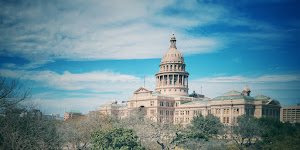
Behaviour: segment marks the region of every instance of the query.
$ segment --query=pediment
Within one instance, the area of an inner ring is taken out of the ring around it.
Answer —
[[[274,100],[270,99],[267,104],[270,105],[281,105],[279,103]]]
[[[152,93],[152,91],[146,88],[142,87],[141,87],[135,91],[134,94],[145,93]]]

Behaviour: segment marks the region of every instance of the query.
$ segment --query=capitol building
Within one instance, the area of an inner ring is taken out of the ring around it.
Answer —
[[[266,96],[260,94],[256,96],[252,97],[250,88],[246,85],[242,92],[235,91],[234,89],[227,92],[220,96],[211,99],[206,97],[203,95],[195,93],[189,94],[188,81],[189,74],[185,69],[186,64],[185,64],[183,55],[176,47],[176,39],[173,33],[170,42],[170,48],[163,54],[159,67],[159,71],[155,74],[156,78],[156,82],[155,91],[142,87],[133,92],[133,97],[124,102],[119,103],[115,100],[112,102],[107,102],[99,107],[99,112],[119,118],[124,118],[128,116],[131,110],[138,109],[144,109],[147,117],[159,123],[171,122],[175,124],[181,123],[182,124],[187,124],[192,120],[194,116],[201,114],[204,116],[212,114],[219,118],[222,123],[226,125],[230,125],[237,122],[237,117],[245,114],[254,116],[258,118],[263,117],[271,117],[276,119],[280,119],[280,104],[278,101]]]

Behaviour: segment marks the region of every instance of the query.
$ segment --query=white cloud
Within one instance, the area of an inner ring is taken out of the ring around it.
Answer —
[[[137,88],[143,84],[143,79],[135,76],[129,75],[125,75],[113,72],[107,71],[97,71],[88,73],[78,74],[73,74],[67,71],[62,74],[58,74],[52,71],[27,71],[23,70],[19,71],[15,70],[6,70],[2,69],[0,72],[2,75],[17,78],[24,80],[29,80],[41,83],[36,86],[50,87],[50,88],[66,90],[81,90],[86,89],[95,92],[123,92],[129,89],[133,90],[133,89]]]
[[[194,90],[198,93],[201,93],[201,86],[202,88],[202,93],[209,97],[214,98],[234,89],[237,91],[241,92],[244,87],[245,87],[246,83],[250,88],[252,92],[252,97],[259,94],[263,94],[269,96],[274,99],[280,100],[280,102],[284,105],[300,98],[299,96],[300,86],[300,74],[285,74],[283,75],[264,75],[255,78],[239,76],[232,76],[222,77],[222,76],[211,78],[202,78],[189,81],[189,85],[190,91]],[[289,90],[291,94],[287,94]]]
[[[294,74],[290,75],[265,75],[255,78],[246,77],[238,76],[220,77],[212,78],[208,78],[196,79],[196,81],[211,82],[221,83],[224,82],[236,83],[240,82],[245,83],[259,83],[276,82],[299,82],[300,80],[300,75],[298,74]]]
[[[33,68],[58,58],[64,58],[73,60],[84,59],[131,59],[160,58],[162,54],[169,46],[170,33],[174,30],[180,44],[178,46],[184,54],[191,54],[216,51],[222,42],[215,38],[206,36],[200,37],[189,36],[185,33],[184,28],[189,27],[197,26],[215,22],[227,12],[224,8],[211,5],[207,6],[198,4],[194,1],[177,5],[175,1],[156,1],[152,2],[144,1],[108,1],[65,1],[58,4],[52,1],[44,2],[21,1],[21,3],[9,5],[2,1],[3,7],[0,15],[4,16],[3,23],[0,31],[2,35],[0,39],[1,44],[0,55],[11,56],[20,56],[32,61],[29,65],[22,69]],[[175,9],[184,13],[177,14],[169,14],[165,11],[169,9]],[[188,17],[185,13],[194,13]]]

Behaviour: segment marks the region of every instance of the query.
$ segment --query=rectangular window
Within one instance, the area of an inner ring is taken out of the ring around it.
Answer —
[[[184,115],[184,111],[180,111],[180,115]]]
[[[160,106],[164,106],[164,102],[161,101],[160,104]]]
[[[186,111],[186,115],[189,115],[189,111]]]
[[[150,101],[150,106],[154,106],[154,101]]]

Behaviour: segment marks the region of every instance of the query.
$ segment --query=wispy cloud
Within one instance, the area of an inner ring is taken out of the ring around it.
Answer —
[[[78,74],[73,74],[67,71],[65,71],[62,75],[52,71],[36,71],[14,70],[7,70],[1,69],[0,73],[4,76],[19,78],[23,80],[29,80],[34,81],[39,83],[37,86],[47,87],[55,89],[68,90],[72,91],[73,90],[89,90],[93,92],[123,92],[129,89],[133,90],[143,83],[143,79],[135,76],[129,75],[125,75],[118,73],[106,71],[96,71],[88,73]]]
[[[240,82],[247,83],[259,83],[276,82],[300,82],[300,75],[298,74],[293,74],[289,75],[264,75],[256,78],[252,78],[240,76],[219,77],[213,78],[207,78],[197,79],[198,81],[209,82],[220,82],[218,83],[225,82],[236,83]]]
[[[184,54],[192,54],[212,52],[219,50],[225,45],[227,39],[217,38],[215,36],[203,35],[197,36],[191,35],[185,31],[188,28],[211,25],[212,24],[223,23],[239,25],[249,25],[247,18],[243,18],[244,22],[240,17],[231,17],[236,15],[228,10],[222,5],[207,4],[203,5],[201,2],[193,1],[183,3],[176,1],[156,1],[152,2],[142,1],[108,1],[66,1],[57,3],[53,1],[44,2],[22,1],[16,3],[1,2],[2,6],[0,13],[3,19],[0,30],[2,35],[0,38],[0,55],[9,56],[20,56],[27,59],[32,63],[22,68],[35,68],[42,64],[50,62],[58,58],[64,58],[72,60],[77,60],[88,59],[92,60],[105,59],[130,59],[161,58],[162,48],[168,49],[170,33],[175,30],[175,34],[178,35],[178,46]]]

